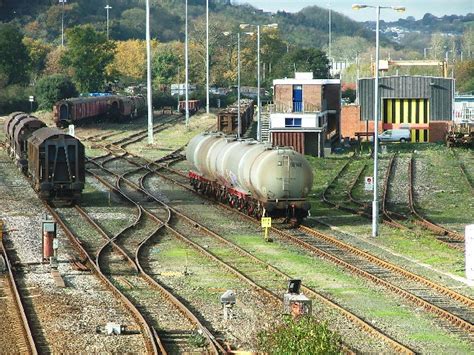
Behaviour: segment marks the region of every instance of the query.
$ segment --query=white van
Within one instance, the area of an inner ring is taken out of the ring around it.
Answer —
[[[380,142],[408,142],[411,140],[410,131],[409,129],[394,129],[390,130],[387,130],[378,136]]]

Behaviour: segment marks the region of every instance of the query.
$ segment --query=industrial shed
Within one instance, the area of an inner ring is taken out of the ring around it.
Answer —
[[[454,79],[449,78],[418,76],[392,76],[379,78],[380,118],[383,130],[404,127],[411,128],[411,142],[420,142],[437,141],[443,139],[448,126],[452,120],[452,115],[454,95]],[[358,94],[360,106],[360,121],[373,120],[374,110],[374,78],[359,79]]]

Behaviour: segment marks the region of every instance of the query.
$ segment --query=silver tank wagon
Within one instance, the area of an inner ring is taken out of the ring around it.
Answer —
[[[285,216],[291,219],[299,220],[307,216],[310,206],[306,199],[311,189],[313,180],[312,170],[304,156],[290,148],[284,147],[273,147],[269,144],[261,143],[251,140],[238,140],[234,137],[226,136],[221,133],[204,133],[192,138],[186,150],[186,157],[193,167],[189,174],[191,182],[195,189],[224,201],[255,216],[269,215]]]

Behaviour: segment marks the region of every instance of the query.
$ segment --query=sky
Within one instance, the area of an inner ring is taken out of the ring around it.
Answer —
[[[278,10],[284,10],[288,12],[296,12],[307,6],[312,6],[314,5],[327,8],[330,3],[333,10],[341,13],[357,21],[362,21],[375,20],[375,9],[366,9],[355,11],[351,9],[352,4],[357,3],[370,5],[391,6],[406,6],[406,12],[400,13],[388,9],[381,11],[381,19],[387,21],[394,21],[401,17],[413,16],[417,19],[422,18],[424,14],[428,12],[438,17],[451,14],[464,15],[470,12],[474,14],[474,0],[394,0],[390,1],[384,0],[324,0],[320,1],[302,0],[297,1],[273,0],[235,0],[231,3],[249,3],[255,7],[268,11],[276,12]]]

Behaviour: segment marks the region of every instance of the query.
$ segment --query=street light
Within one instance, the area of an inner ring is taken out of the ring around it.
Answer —
[[[328,19],[328,28],[329,32],[328,47],[328,55],[330,61],[331,59],[331,49],[332,25],[332,18],[331,5],[329,2],[328,6],[329,10]]]
[[[68,1],[66,0],[59,0],[59,3],[62,3],[62,10],[61,27],[61,46],[64,47],[64,4]]]
[[[206,0],[206,113],[209,114],[209,73],[210,69],[209,62],[209,0]]]
[[[187,128],[189,124],[189,110],[188,103],[189,105],[188,84],[188,0],[186,0],[185,3],[185,87],[185,123]]]
[[[107,41],[109,38],[109,10],[113,8],[107,4],[105,7],[107,15],[106,25],[107,33]]]
[[[381,6],[375,6],[359,4],[352,5],[352,9],[357,10],[365,8],[376,8],[376,58],[374,90],[374,163],[374,180],[373,178],[374,189],[372,207],[372,236],[375,237],[378,235],[378,217],[379,213],[378,192],[378,140],[378,126],[379,104],[379,33],[380,9],[392,9],[398,12],[404,12],[406,7],[396,6],[391,6],[387,7]]]
[[[147,101],[148,111],[147,109],[148,115],[148,143],[153,145],[153,120],[152,99],[152,95],[151,72],[151,55],[150,32],[150,9],[149,0],[146,0],[146,37],[147,59]]]
[[[241,138],[241,117],[240,96],[241,92],[240,87],[240,36],[240,32],[241,31],[237,32],[237,51],[238,49],[237,56],[237,88],[238,116],[238,121],[237,138]],[[230,32],[225,32],[223,33],[225,36],[233,34]]]
[[[257,28],[257,91],[258,89],[257,98],[257,141],[261,141],[261,111],[260,88],[260,29],[261,25],[240,24],[240,28],[243,29],[252,26]],[[266,25],[262,25],[263,28],[274,28],[274,29],[278,28],[278,24],[276,23]]]

